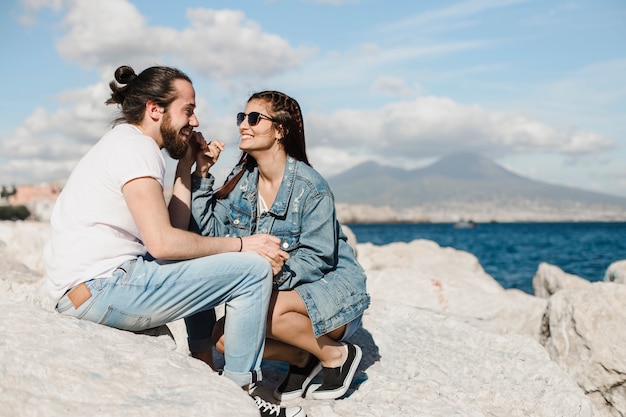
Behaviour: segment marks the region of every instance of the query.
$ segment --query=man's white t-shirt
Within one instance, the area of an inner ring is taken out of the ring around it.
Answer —
[[[120,124],[107,133],[77,164],[56,202],[51,218],[51,236],[44,250],[44,258],[48,292],[55,304],[67,290],[90,279],[108,276],[120,265],[126,261],[146,254],[147,250],[142,241],[140,234],[123,197],[122,188],[128,181],[142,177],[153,177],[164,187],[165,160],[159,147],[153,138],[145,135],[134,125]]]

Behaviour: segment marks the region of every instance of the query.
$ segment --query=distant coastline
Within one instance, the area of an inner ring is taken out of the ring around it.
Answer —
[[[424,204],[411,207],[376,206],[365,204],[357,204],[337,203],[337,216],[339,221],[345,224],[352,223],[364,224],[373,223],[454,223],[460,222],[491,223],[546,222],[626,222],[626,209],[621,206],[615,206],[603,204],[582,204],[578,202],[549,204],[545,203],[539,204],[528,201],[510,201],[508,202],[453,202]]]
[[[626,222],[626,206],[622,205],[602,203],[588,203],[577,201],[556,201],[521,198],[513,199],[496,199],[480,201],[458,200],[420,203],[409,207],[400,207],[388,205],[355,204],[336,202],[338,219],[343,223],[454,223],[465,221],[478,223],[547,222]],[[30,220],[49,221],[52,208],[64,184],[55,183],[19,186],[13,192],[0,200],[0,205],[25,205],[32,213]],[[167,201],[171,195],[171,188],[163,190]]]

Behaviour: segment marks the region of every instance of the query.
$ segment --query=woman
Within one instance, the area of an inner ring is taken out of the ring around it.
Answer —
[[[215,193],[212,187],[214,179],[208,171],[208,165],[202,156],[197,161],[193,181],[192,215],[201,234],[242,237],[257,233],[268,233],[281,239],[281,248],[291,255],[279,273],[274,276],[274,288],[268,314],[267,337],[264,358],[289,362],[289,374],[274,392],[277,399],[286,400],[305,395],[312,379],[322,370],[322,384],[307,395],[315,399],[334,399],[343,396],[348,390],[362,356],[361,348],[346,341],[360,326],[362,315],[370,300],[366,290],[366,277],[336,218],[333,195],[327,182],[310,165],[306,154],[303,120],[299,104],[293,98],[276,91],[263,91],[250,96],[244,113],[236,115],[241,139],[239,147],[243,152],[240,160],[222,188]],[[218,350],[228,349],[223,343],[221,326],[216,326]]]

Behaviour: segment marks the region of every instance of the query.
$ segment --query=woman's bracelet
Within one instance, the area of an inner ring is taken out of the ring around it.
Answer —
[[[241,252],[243,248],[243,241],[241,237],[238,237],[240,241],[240,247],[238,252]]]

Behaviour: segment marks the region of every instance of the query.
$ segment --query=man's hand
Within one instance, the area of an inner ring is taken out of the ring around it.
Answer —
[[[201,148],[205,142],[200,132],[193,131],[191,135],[188,140],[188,146],[186,154],[178,160],[178,166],[184,167],[186,172],[188,172],[196,161],[196,155],[200,152]]]
[[[262,256],[269,261],[273,271],[273,275],[279,274],[285,262],[289,257],[288,253],[280,249],[280,244],[281,242],[279,238],[268,234],[257,234],[242,238],[242,251],[251,252],[255,252]]]

